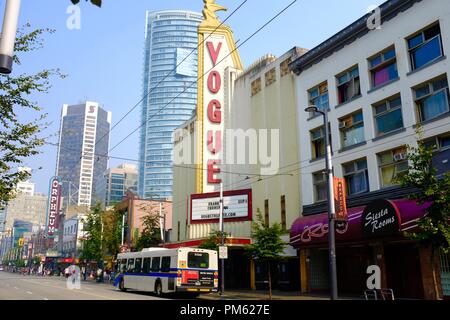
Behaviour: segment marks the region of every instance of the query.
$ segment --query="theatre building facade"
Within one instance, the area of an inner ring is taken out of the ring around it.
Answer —
[[[304,112],[306,107],[314,105],[323,110],[328,109],[332,146],[333,175],[346,180],[348,223],[336,231],[338,288],[340,296],[361,296],[366,288],[367,267],[375,265],[381,268],[381,287],[393,289],[396,298],[417,298],[434,299],[436,290],[442,296],[450,296],[450,268],[448,255],[439,254],[432,266],[430,250],[405,237],[404,232],[415,232],[429,204],[420,205],[408,197],[417,190],[398,187],[394,178],[408,168],[406,156],[407,146],[417,146],[416,128],[421,127],[423,132],[422,140],[434,150],[433,164],[440,176],[450,170],[450,107],[449,82],[450,66],[447,56],[450,52],[450,7],[446,0],[390,0],[380,6],[380,25],[376,25],[376,16],[366,15],[321,44],[293,61],[289,66],[296,75],[297,113],[299,132],[299,151],[302,213],[291,226],[290,243],[298,250],[302,292],[329,292],[328,267],[328,230],[325,169],[324,122],[320,115]]]

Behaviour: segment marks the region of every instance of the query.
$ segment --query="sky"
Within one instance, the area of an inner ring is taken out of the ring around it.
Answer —
[[[142,84],[145,20],[145,12],[169,9],[182,9],[200,12],[203,8],[203,0],[103,0],[103,8],[98,8],[83,0],[79,4],[81,14],[80,29],[68,29],[67,24],[70,14],[66,12],[71,5],[70,0],[22,0],[19,26],[29,22],[33,28],[51,28],[57,32],[44,36],[44,48],[22,56],[22,65],[14,67],[13,74],[36,72],[43,69],[59,68],[67,77],[63,79],[54,78],[49,93],[29,96],[33,101],[37,101],[47,115],[46,121],[51,125],[41,133],[48,141],[56,143],[61,111],[63,103],[74,104],[88,100],[98,102],[105,109],[112,112],[113,125],[142,98]],[[259,58],[267,54],[279,56],[295,46],[311,49],[367,13],[369,7],[381,4],[385,0],[297,0],[288,10],[239,49],[243,63],[246,68]],[[232,28],[236,40],[243,41],[294,0],[248,0],[226,23]],[[55,174],[57,147],[47,145],[41,148],[41,154],[25,161],[25,165],[33,169],[32,181],[36,183],[36,192],[48,193],[49,179]],[[139,125],[140,106],[111,132],[110,145],[114,146]],[[112,152],[110,156],[138,159],[138,131]],[[245,0],[217,0],[218,4],[228,7],[229,11],[218,14],[222,21]],[[25,120],[35,118],[37,114],[27,111],[18,116]],[[108,166],[113,167],[124,161],[111,159]],[[1,1],[0,10],[2,21],[5,1]]]

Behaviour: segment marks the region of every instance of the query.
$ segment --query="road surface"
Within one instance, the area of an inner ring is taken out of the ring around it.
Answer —
[[[155,297],[149,293],[131,292],[121,292],[111,285],[94,283],[90,281],[86,282],[81,281],[81,289],[76,289],[72,290],[67,288],[65,278],[55,277],[26,276],[16,273],[3,272],[0,272],[0,300],[155,300],[166,299]]]

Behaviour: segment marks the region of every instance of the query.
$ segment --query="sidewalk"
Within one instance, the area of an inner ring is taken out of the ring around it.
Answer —
[[[263,291],[244,290],[240,291],[226,291],[222,296],[218,293],[205,294],[199,296],[200,299],[211,300],[269,300],[269,295],[268,291]],[[290,292],[273,290],[272,295],[272,300],[329,300],[329,298],[325,296],[321,295],[305,295],[298,292]]]

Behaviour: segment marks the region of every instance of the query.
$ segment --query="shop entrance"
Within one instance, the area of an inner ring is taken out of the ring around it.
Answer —
[[[421,299],[425,296],[424,295],[420,265],[419,249],[413,244],[399,244],[395,245],[385,245],[384,251],[385,255],[386,274],[387,286],[393,290],[396,298]]]
[[[338,291],[340,296],[362,296],[364,292],[367,288],[366,283],[368,275],[366,273],[367,267],[372,264],[373,258],[373,250],[370,246],[360,246],[338,247],[336,251],[337,276],[338,284]]]
[[[237,248],[229,247],[228,254],[228,259],[225,260],[225,290],[240,289],[250,289],[250,262],[248,257],[245,253],[243,248]],[[221,261],[219,259],[219,269],[221,265]],[[220,276],[219,279],[220,282]]]

